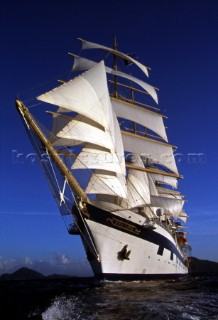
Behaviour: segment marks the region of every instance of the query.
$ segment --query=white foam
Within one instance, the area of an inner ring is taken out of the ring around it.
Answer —
[[[53,303],[47,310],[42,313],[42,319],[45,320],[59,320],[82,319],[80,313],[79,306],[77,306],[77,302],[78,298],[74,297],[70,298],[63,297],[59,297],[55,299]]]

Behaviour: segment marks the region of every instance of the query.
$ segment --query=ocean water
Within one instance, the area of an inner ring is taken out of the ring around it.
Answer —
[[[27,281],[0,281],[0,319],[5,320],[9,319],[20,320],[32,319],[39,320],[68,320],[72,319],[87,320],[93,320],[97,319],[104,320],[144,320],[153,319],[162,320],[189,319],[198,320],[202,319],[209,320],[218,319],[218,276],[191,276],[175,281],[171,280],[134,282],[107,282],[101,283],[97,282],[93,279],[63,279]]]

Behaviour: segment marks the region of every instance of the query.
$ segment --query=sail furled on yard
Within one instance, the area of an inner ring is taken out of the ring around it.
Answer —
[[[148,76],[148,67],[145,66],[130,56],[114,49],[98,44],[84,40],[79,38],[79,39],[82,43],[82,49],[100,49],[110,53],[130,62],[135,64],[136,65]]]
[[[92,176],[86,189],[86,193],[101,193],[117,195],[121,197],[126,197],[125,174],[125,165],[123,144],[118,121],[113,111],[110,100],[107,84],[104,62],[102,61],[94,67],[76,78],[38,97],[39,100],[58,106],[57,112],[70,113],[74,112],[79,113],[71,119],[60,114],[53,116],[53,124],[50,137],[56,137],[50,140],[54,146],[69,146],[82,145],[84,147],[74,163],[71,169],[81,168],[94,169]],[[100,147],[105,151],[104,155],[106,160],[99,165],[93,163],[96,159],[93,151],[91,157],[90,150],[84,149],[88,143],[92,149],[98,151]],[[85,154],[89,153],[84,164],[82,158]],[[116,162],[110,164],[111,160]]]
[[[133,76],[117,70],[110,68],[106,66],[105,68],[107,73],[110,74],[118,76],[129,80],[132,81],[137,84],[145,90],[154,100],[158,105],[158,99],[156,91],[154,87],[143,81]],[[73,71],[82,71],[87,70],[90,68],[91,68],[96,65],[96,62],[93,61],[82,57],[76,56],[74,56],[74,60]]]

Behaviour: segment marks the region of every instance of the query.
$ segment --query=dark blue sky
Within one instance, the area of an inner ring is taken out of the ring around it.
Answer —
[[[166,122],[170,142],[178,147],[177,152],[181,154],[178,166],[185,179],[180,182],[180,189],[188,198],[185,208],[189,216],[189,241],[193,248],[193,255],[203,259],[218,260],[218,171],[217,167],[218,159],[218,91],[217,87],[218,63],[218,2],[214,0],[202,1],[193,0],[173,1],[167,0],[135,1],[128,4],[127,1],[74,1],[64,0],[57,2],[49,0],[40,1],[14,0],[1,0],[1,28],[0,32],[1,50],[1,108],[1,154],[0,233],[0,273],[13,270],[17,266],[23,265],[35,267],[44,272],[57,271],[62,272],[90,270],[79,238],[69,236],[59,213],[38,163],[31,163],[26,156],[33,151],[21,121],[16,111],[14,101],[16,96],[32,98],[40,85],[51,79],[56,79],[71,69],[72,61],[67,52],[78,52],[81,46],[76,37],[110,46],[113,40],[113,35],[117,35],[119,49],[127,53],[135,51],[140,61],[152,68],[149,82],[160,88],[159,94],[160,108],[168,117]],[[195,162],[191,154],[201,154]],[[25,154],[17,159],[19,153]]]

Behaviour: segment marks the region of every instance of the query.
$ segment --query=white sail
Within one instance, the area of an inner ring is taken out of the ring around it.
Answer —
[[[73,68],[72,66],[72,71],[84,71],[89,69],[93,67],[98,63],[94,61],[83,57],[78,56],[78,55],[71,54],[69,55],[73,55],[74,59]],[[109,68],[106,66],[105,65],[106,73]]]
[[[163,208],[164,209],[164,213],[168,213],[175,217],[176,218],[178,218],[179,215],[182,210],[184,204],[184,200],[168,198],[169,197],[164,197],[151,195],[151,202],[150,206]]]
[[[53,123],[53,127],[50,136],[52,137],[51,141],[55,139],[53,146],[63,145],[72,146],[77,145],[83,143],[91,143],[109,149],[113,152],[115,152],[113,143],[110,132],[102,130],[93,126],[93,124],[89,124],[85,122],[77,120],[77,117],[71,120],[62,117],[54,114]]]
[[[186,212],[183,210],[182,210],[178,217],[178,218],[184,222],[185,223],[187,223],[188,216]]]
[[[118,122],[116,117],[113,112],[108,92],[104,62],[100,63],[79,77],[66,83],[50,92],[38,97],[39,100],[51,103],[59,106],[58,112],[74,111],[80,114],[73,119],[62,118],[60,126],[56,122],[57,118],[61,118],[60,116],[54,116],[53,128],[50,136],[54,136],[61,140],[55,140],[54,145],[60,145],[60,143],[70,146],[76,145],[82,142],[84,145],[87,143],[109,149],[110,153],[114,155],[119,162],[115,164],[117,174],[114,176],[110,175],[110,171],[105,171],[109,167],[102,165],[96,166],[96,168],[105,170],[100,173],[96,171],[92,176],[87,187],[86,193],[100,193],[113,194],[122,197],[126,197],[125,174],[125,164],[123,144]],[[84,163],[84,169],[89,168],[91,164],[90,158],[88,163]],[[77,160],[75,167],[81,160],[82,154]],[[100,128],[97,124],[96,123],[100,124]]]
[[[110,104],[110,100],[108,91],[106,75],[104,64],[103,60],[94,67],[78,77],[73,79],[54,89],[48,92],[37,97],[38,100],[46,102],[55,105],[59,106],[58,112],[76,112],[98,123],[107,129],[111,128],[112,116],[112,112]]]
[[[110,173],[107,174],[104,172],[101,173],[100,170],[96,170],[91,177],[91,178],[86,188],[85,192],[88,194],[106,194],[118,196],[126,199],[127,193],[125,182],[125,179],[123,175],[115,174],[117,175],[108,174]]]
[[[151,173],[151,175],[152,179],[156,182],[161,182],[159,183],[165,184],[171,186],[176,189],[177,189],[178,185],[178,181],[177,178],[172,177],[168,176],[160,175],[162,174]]]
[[[119,160],[120,166],[122,171],[121,171],[124,176],[126,175],[125,157],[124,154],[124,147],[121,133],[119,124],[116,116],[113,111],[113,133],[112,137],[116,138],[114,142],[115,149],[117,157]],[[111,108],[112,110],[112,105]]]
[[[163,209],[165,214],[169,214],[177,218],[181,211],[184,204],[184,200],[183,199],[182,201],[180,196],[179,198],[164,194],[159,194],[160,188],[155,185],[155,181],[153,178],[153,174],[149,173],[148,174],[149,182],[151,197],[150,196],[151,200],[150,206],[155,208],[154,209],[156,210],[160,208]]]
[[[72,167],[72,169],[87,169],[85,168],[94,169],[99,169],[106,170],[112,172],[123,174],[123,171],[120,165],[121,160],[117,159],[117,154],[101,150],[97,148],[92,148],[84,147],[80,153],[77,157]]]
[[[146,172],[134,170],[135,169],[130,169],[128,173],[127,182],[127,200],[123,201],[123,205],[125,206],[126,201],[129,208],[133,207],[142,206],[143,206],[150,203],[150,194],[148,177]],[[137,167],[144,167],[144,165],[139,155],[135,155],[136,163]]]
[[[163,165],[170,170],[178,174],[178,172],[174,157],[173,152],[172,146],[159,142],[140,136],[131,134],[127,132],[122,131],[122,135],[124,148],[126,151],[135,153],[139,154],[144,157],[147,158],[151,159],[152,162],[157,163]]]
[[[85,40],[79,38],[79,39],[82,43],[82,49],[99,49],[104,50],[115,55],[120,57],[133,63],[136,65],[148,76],[148,68],[128,55],[116,50],[110,48],[102,45],[91,42],[89,42]]]
[[[158,105],[158,99],[156,91],[154,87],[141,80],[137,78],[120,71],[116,70],[113,69],[106,66],[105,68],[107,73],[122,77],[123,78],[127,79],[136,83],[144,89],[154,100]],[[76,71],[81,70],[79,71],[87,70],[92,67],[96,65],[97,63],[91,60],[77,56],[75,56],[74,59],[73,71]]]
[[[177,199],[181,199],[184,198],[180,195],[165,194],[161,194],[159,195],[166,198]]]
[[[160,196],[161,195],[168,197],[167,196],[174,198],[173,197],[178,199],[182,199],[182,197],[184,197],[179,191],[166,188],[161,187],[157,187],[157,190]]]
[[[164,124],[162,116],[157,113],[145,109],[131,104],[126,102],[117,100],[113,98],[111,98],[111,102],[115,112],[116,116],[129,120],[130,120],[143,126],[153,131],[161,137],[166,141],[168,141]]]
[[[149,174],[148,172],[148,177],[150,190],[150,194],[155,196],[159,196],[159,194],[157,190],[157,186],[156,188],[155,182],[152,177],[150,172]]]

